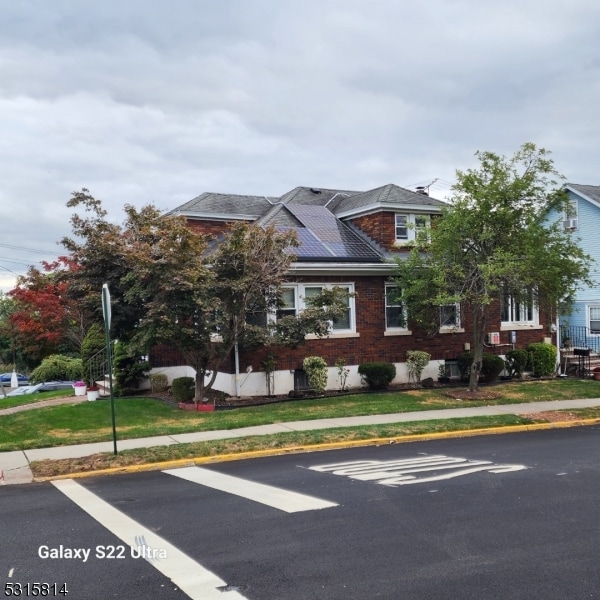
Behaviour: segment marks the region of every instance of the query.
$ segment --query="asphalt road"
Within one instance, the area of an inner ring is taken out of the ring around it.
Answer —
[[[0,597],[22,585],[21,598],[34,597],[32,583],[58,584],[45,597],[154,599],[173,598],[273,600],[410,599],[579,599],[600,597],[600,523],[598,512],[600,485],[600,427],[572,429],[436,441],[294,455],[217,464],[209,467],[0,488]],[[68,595],[59,593],[65,583]]]

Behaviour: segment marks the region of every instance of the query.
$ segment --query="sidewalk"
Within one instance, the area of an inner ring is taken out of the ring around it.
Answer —
[[[592,399],[568,400],[472,407],[375,415],[288,422],[228,430],[188,433],[117,441],[118,450],[171,445],[182,443],[199,442],[256,435],[274,434],[293,431],[308,431],[344,427],[470,417],[502,415],[508,414],[523,415],[551,411],[596,407],[600,406],[600,398]],[[30,483],[34,479],[29,465],[32,462],[47,459],[53,460],[82,457],[102,452],[113,452],[113,441],[0,453],[0,484]]]

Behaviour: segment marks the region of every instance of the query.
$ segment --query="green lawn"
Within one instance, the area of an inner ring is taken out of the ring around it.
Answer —
[[[600,382],[567,379],[510,383],[487,388],[501,395],[499,399],[488,402],[459,401],[446,397],[443,389],[427,389],[371,394],[367,393],[340,397],[296,401],[208,413],[182,411],[163,402],[147,398],[119,399],[115,401],[116,410],[117,436],[122,439],[188,432],[227,429],[289,421],[426,410],[500,403],[513,403],[561,399],[600,397]],[[112,440],[110,404],[107,400],[37,409],[0,417],[0,451],[35,448]]]
[[[36,403],[53,398],[63,397],[66,395],[73,395],[69,390],[58,390],[56,391],[42,392],[11,397],[4,397],[0,392],[0,410],[17,406]]]

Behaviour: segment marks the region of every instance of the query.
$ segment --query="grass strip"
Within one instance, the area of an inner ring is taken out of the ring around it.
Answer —
[[[46,460],[30,463],[34,477],[51,477],[68,474],[95,471],[110,468],[140,465],[176,460],[215,456],[226,454],[236,454],[264,450],[288,450],[296,447],[374,439],[467,430],[485,428],[495,428],[514,425],[532,424],[533,420],[513,415],[500,415],[496,416],[436,420],[424,422],[419,421],[395,424],[326,429],[317,431],[293,432],[260,436],[251,436],[229,439],[127,450],[122,451],[116,456],[111,453],[101,453],[76,459]]]
[[[441,388],[361,394],[328,398],[309,399],[209,413],[179,411],[176,406],[154,399],[145,398],[115,399],[118,440],[214,430],[225,430],[258,425],[325,418],[397,413],[494,404],[506,404],[550,400],[600,397],[600,382],[583,380],[555,380],[515,382],[490,387],[499,397],[486,402],[462,401],[444,395],[448,390]],[[107,441],[112,439],[110,403],[107,399],[99,401],[49,407],[0,416],[0,451],[8,451]]]

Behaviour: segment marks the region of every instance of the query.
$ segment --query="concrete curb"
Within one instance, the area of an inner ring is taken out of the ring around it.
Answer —
[[[34,478],[33,481],[40,482],[64,479],[75,479],[111,475],[135,473],[206,464],[307,452],[320,451],[378,445],[404,443],[485,435],[515,433],[596,425],[600,423],[600,418],[568,421],[496,427],[442,432],[426,434],[416,434],[400,436],[309,445],[284,447],[280,448],[183,459],[119,467],[46,477]]]

